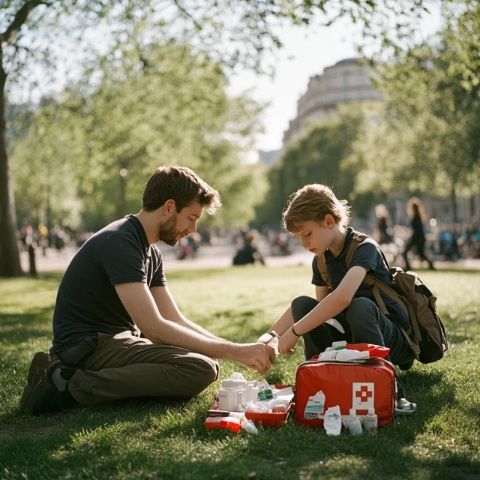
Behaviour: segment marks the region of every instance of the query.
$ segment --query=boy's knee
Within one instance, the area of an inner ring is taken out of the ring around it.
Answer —
[[[313,309],[318,303],[318,301],[308,296],[299,296],[293,299],[291,303],[292,316],[295,322],[299,320]]]
[[[368,318],[370,317],[375,318],[376,304],[372,300],[365,297],[355,297],[352,301],[346,311],[346,318],[347,322],[351,325],[360,322],[364,322],[366,317]]]

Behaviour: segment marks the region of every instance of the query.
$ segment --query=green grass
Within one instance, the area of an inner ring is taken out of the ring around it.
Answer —
[[[31,357],[35,351],[49,349],[51,334],[51,316],[60,274],[42,275],[38,281],[26,278],[0,281],[0,479],[50,479],[61,478],[84,479],[231,479],[324,479],[480,478],[480,395],[479,390],[480,366],[480,276],[479,271],[450,271],[423,272],[422,277],[439,297],[439,308],[450,338],[450,350],[442,361],[429,365],[415,364],[414,369],[401,374],[409,396],[420,407],[413,417],[396,419],[393,426],[380,430],[376,436],[352,437],[344,433],[338,438],[327,437],[324,431],[297,426],[292,418],[283,429],[261,429],[258,436],[204,430],[203,422],[214,395],[216,383],[192,401],[181,403],[164,403],[153,401],[127,401],[95,407],[79,408],[60,414],[36,418],[18,415],[17,408]],[[294,296],[313,293],[310,270],[304,267],[262,269],[253,268],[170,272],[170,287],[183,311],[192,319],[220,335],[233,340],[252,341],[266,329]],[[271,382],[293,383],[296,365],[303,359],[300,347],[291,359],[281,358],[266,377]],[[229,362],[222,362],[221,379],[237,369],[252,378],[260,377]]]

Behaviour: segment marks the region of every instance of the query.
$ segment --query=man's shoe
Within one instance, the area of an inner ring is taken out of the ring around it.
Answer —
[[[47,382],[43,383],[36,391],[32,404],[32,415],[36,416],[47,413],[54,413],[64,409],[72,407],[77,403],[69,392],[67,386],[70,379],[77,370],[61,364],[58,364],[49,369]]]
[[[32,359],[27,378],[27,383],[25,386],[20,402],[20,412],[25,413],[31,412],[36,393],[42,385],[43,385],[48,381],[47,376],[49,369],[54,365],[60,361],[57,358],[45,352],[37,352]]]
[[[68,391],[66,387],[68,381],[75,372],[75,369],[64,366],[56,356],[43,352],[37,352],[33,358],[30,367],[25,388],[20,401],[20,412],[35,415],[54,412],[75,404],[76,403]]]

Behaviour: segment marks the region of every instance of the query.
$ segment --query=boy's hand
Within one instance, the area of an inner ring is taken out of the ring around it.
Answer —
[[[295,336],[291,330],[292,329],[288,329],[280,338],[278,346],[278,351],[282,354],[290,354],[294,353],[294,347],[298,339],[296,335]]]

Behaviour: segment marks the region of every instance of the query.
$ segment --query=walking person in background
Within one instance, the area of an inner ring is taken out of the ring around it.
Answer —
[[[262,343],[235,343],[216,336],[185,317],[179,309],[167,285],[159,242],[174,246],[182,238],[196,231],[198,221],[204,210],[212,214],[220,205],[219,194],[190,169],[183,167],[159,167],[150,177],[144,191],[142,209],[136,214],[127,216],[108,225],[88,239],[74,257],[67,269],[59,287],[53,317],[53,342],[49,353],[39,351],[33,358],[20,404],[20,410],[36,415],[55,412],[77,404],[86,405],[133,397],[155,397],[165,399],[188,399],[198,394],[218,377],[218,358],[235,361],[260,373],[267,372],[275,358],[274,349]]]
[[[418,197],[411,197],[407,203],[407,212],[410,219],[410,224],[412,231],[412,233],[405,247],[403,254],[406,271],[411,269],[408,259],[408,252],[414,247],[420,258],[428,263],[430,269],[435,270],[433,263],[425,253],[425,248],[426,238],[424,228],[424,223],[426,219],[422,203]]]
[[[375,214],[377,221],[376,226],[375,237],[376,241],[380,244],[387,244],[393,242],[393,237],[389,223],[390,216],[388,211],[384,204],[379,204],[375,206]]]

